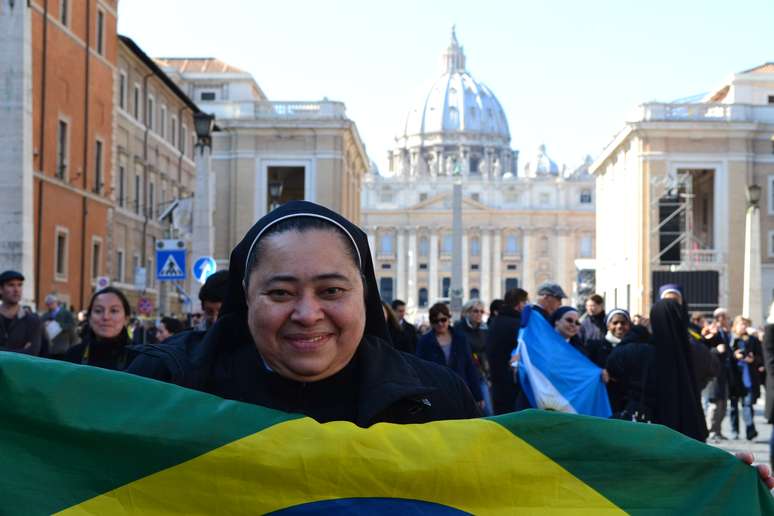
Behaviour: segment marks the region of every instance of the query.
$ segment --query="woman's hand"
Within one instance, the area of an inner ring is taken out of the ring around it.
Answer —
[[[758,464],[754,466],[757,470],[760,477],[769,489],[774,489],[774,478],[772,476],[770,468],[764,464]],[[744,452],[738,452],[734,455],[744,463],[752,466],[754,461],[754,456],[752,453]]]
[[[604,384],[605,382],[605,384],[609,383],[610,379],[609,374],[606,369],[602,369],[601,374],[601,378]]]

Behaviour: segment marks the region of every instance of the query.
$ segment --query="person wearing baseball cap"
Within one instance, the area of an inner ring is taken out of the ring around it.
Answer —
[[[20,303],[22,297],[24,277],[21,273],[13,270],[6,270],[0,274],[0,297],[2,301],[0,308],[0,351],[7,351],[23,353],[37,356],[40,352],[42,335],[42,325],[38,316],[23,309]]]
[[[547,322],[551,322],[553,313],[562,306],[562,299],[567,298],[567,296],[560,285],[554,282],[543,282],[538,288],[537,292],[538,298],[533,306],[537,312],[539,312]]]

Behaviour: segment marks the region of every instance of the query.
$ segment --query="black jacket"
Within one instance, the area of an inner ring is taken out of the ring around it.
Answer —
[[[159,345],[138,346],[139,355],[128,368],[128,372],[180,385],[209,393],[228,399],[250,403],[284,411],[304,414],[320,422],[339,420],[352,421],[363,428],[379,422],[403,423],[420,423],[445,419],[461,419],[479,417],[480,413],[467,387],[452,371],[398,351],[381,339],[365,336],[349,365],[333,376],[317,382],[303,383],[284,378],[268,370],[251,339],[234,335],[227,318],[218,321],[209,332],[191,331],[178,334]]]
[[[416,350],[417,340],[417,331],[415,327],[406,321],[400,322],[398,328],[388,324],[388,328],[393,346],[400,351],[412,354],[414,354]]]
[[[647,330],[641,326],[634,326],[624,337],[621,343],[614,348],[607,359],[606,368],[609,374],[608,392],[614,416],[627,419],[636,412],[643,415],[649,420],[654,420],[654,412],[657,405],[655,383],[657,379],[654,369],[656,348],[649,341],[650,336]]]
[[[719,367],[717,375],[711,379],[706,388],[707,396],[711,402],[728,399],[730,392],[730,380],[734,374],[733,370],[736,366],[730,346],[719,333],[715,335],[704,340]],[[720,347],[722,345],[722,352]]]
[[[99,340],[87,324],[84,328],[83,337],[80,343],[70,348],[62,357],[65,361],[113,370],[124,370],[132,361],[136,355],[134,348],[130,345],[128,334],[125,329],[116,339],[104,340]]]
[[[29,312],[20,307],[15,318],[0,320],[0,351],[9,351],[32,355],[37,355],[40,353],[42,340],[42,323],[40,319],[36,314]]]
[[[517,344],[517,338],[520,325],[520,313],[511,307],[503,307],[496,318],[489,327],[486,343],[486,353],[490,369],[492,403],[495,414],[504,414],[515,410],[518,386],[514,378],[514,371],[510,364],[511,353]]]

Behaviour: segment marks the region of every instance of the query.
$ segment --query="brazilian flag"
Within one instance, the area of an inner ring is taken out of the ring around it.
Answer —
[[[487,419],[436,422],[422,425],[379,424],[365,430],[347,422],[320,424],[311,419],[237,402],[122,373],[0,352],[0,514],[131,515],[352,514],[591,514],[737,514],[741,515],[774,514],[774,501],[755,470],[729,454],[684,437],[664,427],[541,411],[530,411]]]

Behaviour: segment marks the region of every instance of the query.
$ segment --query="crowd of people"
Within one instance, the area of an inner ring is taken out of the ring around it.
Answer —
[[[464,419],[516,411],[530,407],[514,372],[520,361],[514,351],[529,293],[516,287],[487,307],[481,300],[469,300],[455,322],[447,303],[436,303],[429,308],[429,327],[415,327],[406,319],[406,304],[398,299],[387,305],[380,298],[367,238],[362,230],[333,211],[306,201],[294,201],[279,207],[259,220],[232,251],[229,270],[215,273],[201,289],[202,317],[185,321],[164,316],[151,329],[133,325],[128,298],[118,289],[110,286],[94,293],[80,323],[53,294],[45,299],[48,310],[41,318],[20,306],[24,276],[11,270],[0,274],[0,351],[13,351],[126,372],[188,387],[230,399],[306,415],[322,422],[341,420],[367,427],[379,422],[418,423],[446,419]],[[689,316],[687,301],[679,285],[664,285],[648,318],[614,307],[606,312],[601,296],[590,296],[583,311],[562,304],[567,297],[560,284],[546,283],[538,287],[531,313],[544,318],[582,356],[599,366],[601,379],[606,383],[614,417],[635,421],[662,423],[699,440],[722,438],[720,424],[727,410],[734,430],[738,431],[740,403],[746,438],[756,437],[752,410],[762,384],[774,384],[774,325],[767,326],[762,343],[746,319],[737,317],[730,326],[726,312],[717,310],[710,321]],[[705,424],[703,402],[710,422]]]
[[[202,310],[185,319],[169,316],[143,320],[133,315],[129,300],[122,290],[109,286],[94,293],[86,310],[77,314],[62,303],[56,293],[47,294],[44,302],[48,310],[40,315],[20,304],[25,277],[17,271],[8,270],[0,274],[0,351],[9,351],[58,360],[118,370],[124,370],[136,355],[135,347],[160,344],[175,335],[187,330],[206,330],[215,322],[226,291],[228,271],[220,271],[210,276],[200,290],[199,295]]]

